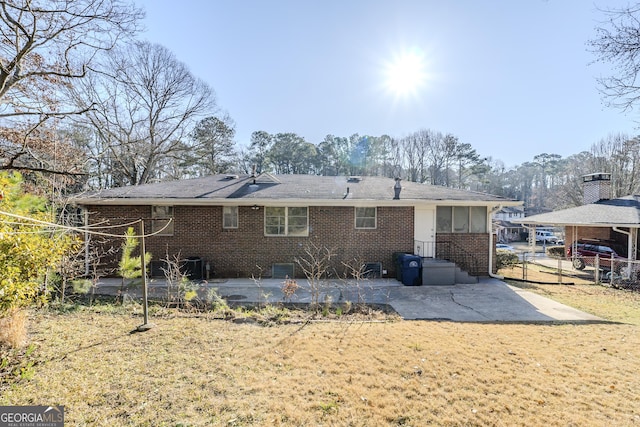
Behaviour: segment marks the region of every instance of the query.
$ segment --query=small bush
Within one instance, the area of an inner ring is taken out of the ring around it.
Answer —
[[[206,297],[206,300],[210,305],[212,311],[218,311],[225,312],[230,310],[227,301],[221,297],[218,293],[216,289],[213,288],[208,290]]]
[[[93,285],[92,281],[87,279],[79,279],[71,281],[74,293],[79,294],[88,294],[91,289]]]
[[[291,279],[287,277],[283,283],[281,288],[283,295],[283,299],[290,302],[299,287],[296,280],[295,279]]]
[[[498,250],[496,258],[496,265],[498,270],[505,268],[513,267],[520,263],[518,256],[514,253],[508,251]]]
[[[554,258],[564,258],[565,256],[565,246],[553,246],[546,249],[546,251],[548,256]]]

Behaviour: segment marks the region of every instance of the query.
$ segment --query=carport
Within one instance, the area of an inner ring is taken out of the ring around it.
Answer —
[[[614,268],[614,263],[612,259],[605,270],[612,271],[607,280],[617,280],[632,281],[635,287],[640,278],[640,265],[637,261],[638,235],[638,228],[640,228],[640,196],[632,195],[614,199],[602,199],[580,206],[532,216],[514,220],[526,227],[552,226],[565,228],[565,245],[573,245],[571,253],[576,254],[577,243],[579,239],[598,241],[613,241],[625,246],[627,251],[626,267]],[[599,260],[596,260],[594,266],[596,270],[596,282],[600,281],[599,273],[600,267]]]

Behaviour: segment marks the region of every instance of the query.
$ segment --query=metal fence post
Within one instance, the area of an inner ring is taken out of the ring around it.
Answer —
[[[145,331],[151,329],[154,325],[148,322],[148,286],[147,282],[146,261],[145,257],[146,257],[145,237],[145,233],[144,220],[142,219],[140,220],[141,236],[141,256],[142,282],[143,310],[143,324],[137,327],[137,331]]]
[[[558,284],[562,284],[562,259],[560,258],[558,258]]]

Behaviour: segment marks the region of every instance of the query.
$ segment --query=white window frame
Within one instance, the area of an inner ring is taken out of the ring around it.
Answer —
[[[487,218],[488,214],[486,206],[471,206],[469,210],[469,233],[487,233]]]
[[[436,212],[437,232],[461,234],[480,233],[487,233],[486,206],[438,206]],[[444,216],[438,216],[438,212],[445,213],[449,213],[450,217]],[[466,209],[466,215],[459,215],[465,211]],[[481,213],[483,215],[474,215]],[[444,209],[450,210],[445,212]],[[448,227],[447,231],[444,227]]]
[[[223,206],[222,225],[223,229],[237,229],[239,222],[239,210],[238,206]],[[227,223],[231,221],[231,224]]]
[[[368,206],[366,207],[354,207],[354,224],[356,229],[377,229],[377,207]],[[368,220],[373,219],[373,226],[358,226],[358,219],[363,220]],[[368,209],[373,209],[373,217],[369,216],[363,216],[361,213]],[[359,217],[359,209],[361,214]]]
[[[264,208],[264,235],[271,237],[308,237],[309,233],[309,208],[306,206],[268,206]],[[305,209],[306,214],[305,217],[304,231],[299,233],[293,233],[291,229],[294,225],[291,224],[290,219],[303,217],[300,215],[292,215],[291,211],[296,209]],[[269,211],[275,209],[284,209],[284,216],[268,215]],[[268,233],[268,227],[271,228],[275,227],[282,228],[283,233]],[[277,217],[281,218],[278,224],[268,224],[268,218],[275,218]]]
[[[174,236],[174,207],[165,205],[153,205],[151,208],[151,230],[153,234],[161,230],[157,235],[164,236]],[[166,226],[166,229],[162,229]]]

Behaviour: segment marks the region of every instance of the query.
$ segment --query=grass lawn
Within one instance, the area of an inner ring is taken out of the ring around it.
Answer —
[[[597,286],[521,285],[617,322],[628,320],[633,324],[483,324],[417,321],[366,322],[358,320],[265,326],[215,319],[208,315],[161,311],[151,319],[156,327],[144,333],[129,333],[142,322],[136,307],[83,307],[68,313],[42,311],[31,314],[30,332],[33,367],[26,367],[23,379],[1,391],[0,405],[64,405],[67,425],[230,426],[423,426],[427,425],[502,426],[640,425],[640,403],[636,397],[640,386],[640,295]]]

